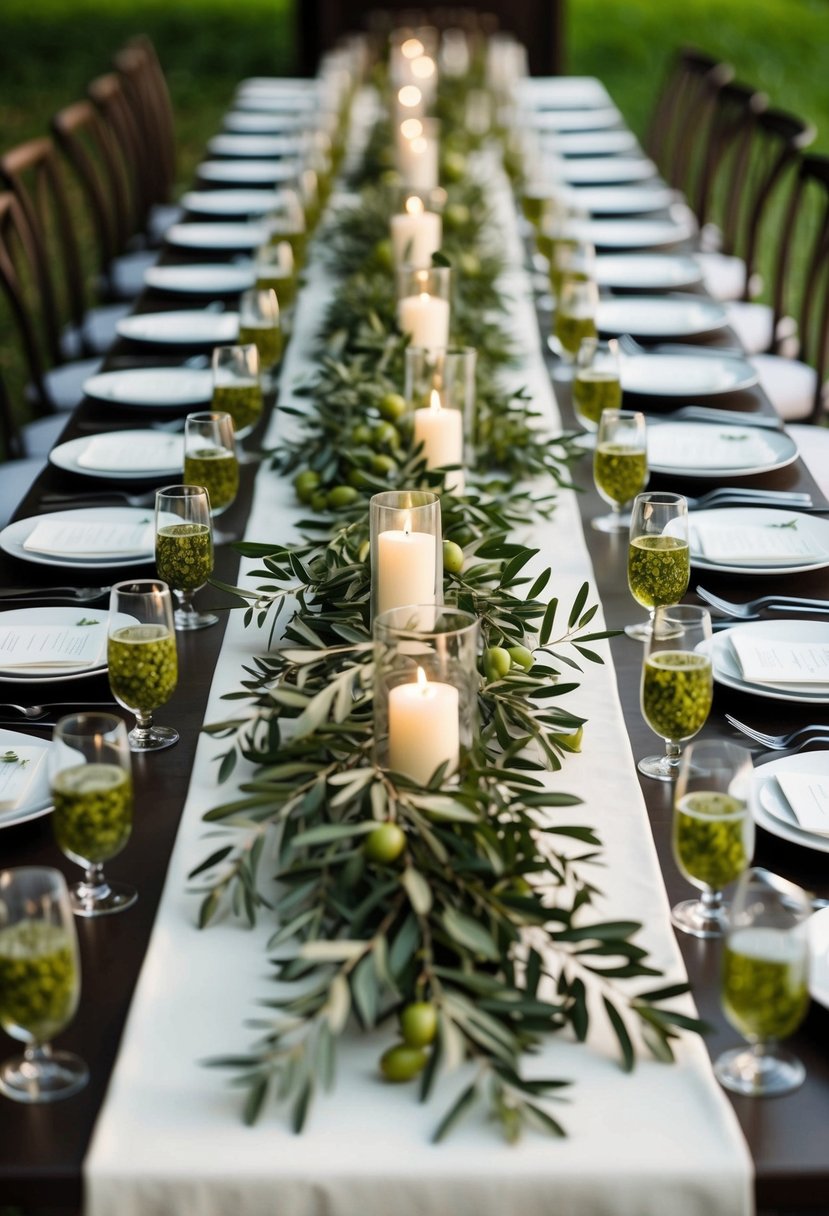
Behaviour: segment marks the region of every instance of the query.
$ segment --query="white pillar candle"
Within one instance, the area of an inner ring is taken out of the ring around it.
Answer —
[[[414,411],[414,441],[415,447],[422,443],[427,469],[434,469],[449,465],[461,464],[463,460],[463,417],[460,410],[445,408],[437,390],[433,388],[429,407],[419,408]],[[462,469],[447,474],[445,482],[447,490],[463,493],[464,481]]]
[[[459,696],[457,688],[448,684],[428,681],[422,668],[418,667],[418,681],[396,686],[389,691],[389,768],[407,776],[424,787],[440,765],[447,762],[447,774],[456,771],[459,761]]]
[[[401,529],[391,529],[380,533],[377,540],[377,555],[378,569],[372,573],[377,582],[377,613],[409,605],[432,605],[436,603],[436,562],[437,558],[436,539],[432,533],[411,532],[407,519]]]
[[[449,302],[439,297],[425,292],[403,298],[399,301],[398,317],[401,330],[410,335],[411,345],[432,349],[443,348],[449,346]]]
[[[440,215],[425,210],[422,201],[415,195],[406,201],[406,213],[391,217],[391,236],[395,260],[398,266],[406,262],[419,266],[425,266],[431,263],[432,254],[439,250],[442,242],[442,221]]]
[[[425,135],[420,135],[408,140],[402,139],[399,145],[399,169],[405,184],[411,188],[421,191],[434,190],[438,185],[438,141]]]

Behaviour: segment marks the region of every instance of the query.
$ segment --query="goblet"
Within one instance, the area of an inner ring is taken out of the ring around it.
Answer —
[[[564,275],[556,305],[554,316],[553,343],[556,352],[569,367],[573,364],[583,339],[597,336],[596,317],[598,306],[598,288],[593,280],[580,277],[572,277]]]
[[[809,1005],[808,973],[809,957],[806,923],[812,911],[808,894],[795,885],[761,868],[747,870],[738,884],[730,911],[723,959],[722,1002],[727,1020],[748,1040],[749,1046],[733,1048],[720,1055],[713,1066],[716,1076],[725,1088],[746,1096],[780,1095],[798,1088],[805,1078],[805,1067],[797,1057],[778,1046],[778,1041],[791,1035],[803,1020]]]
[[[295,264],[300,267],[305,259],[307,237],[305,216],[299,194],[293,188],[285,187],[276,190],[265,222],[268,229],[270,244],[277,244],[284,241],[289,242],[293,250]]]
[[[711,620],[707,609],[687,605],[657,606],[651,636],[647,639],[641,682],[641,711],[648,726],[665,741],[665,755],[647,757],[639,761],[638,768],[645,776],[672,782],[678,776],[682,743],[696,735],[705,723],[711,708],[713,689],[711,658],[697,649],[711,638]]]
[[[575,375],[573,386],[573,404],[576,417],[587,432],[597,433],[600,418],[605,409],[620,409],[622,404],[622,392],[620,378],[618,342],[614,338],[607,342],[600,342],[594,338],[586,338],[582,342],[577,353]]]
[[[243,345],[219,346],[214,349],[212,358],[213,380],[212,408],[214,412],[227,412],[232,417],[236,439],[241,440],[252,432],[263,411],[263,392],[260,377],[260,359],[255,342]],[[253,463],[257,458],[248,455],[239,447],[237,454],[240,463]]]
[[[572,229],[568,229],[569,235],[562,235],[553,241],[548,273],[549,285],[553,301],[557,301],[565,280],[588,281],[595,278],[596,256],[594,245],[580,236],[572,235]]]
[[[691,743],[682,757],[674,800],[673,851],[676,864],[686,879],[701,890],[701,898],[682,901],[671,909],[672,923],[682,931],[701,938],[721,937],[725,931],[727,907],[723,897],[723,888],[742,874],[750,863],[754,846],[754,824],[748,797],[753,770],[749,751],[735,744],[722,740],[698,740]]]
[[[210,514],[214,521],[234,503],[239,485],[239,465],[232,418],[229,413],[206,411],[189,414],[185,422],[185,453],[183,479],[186,484],[204,487],[208,491]],[[232,534],[219,531],[213,523],[213,545],[226,543],[236,539]]]
[[[172,599],[168,585],[159,579],[142,579],[117,582],[111,589],[108,646],[108,672],[111,691],[118,703],[135,714],[136,724],[128,736],[131,751],[159,750],[178,742],[179,735],[175,728],[153,725],[152,711],[166,703],[174,693],[177,684],[178,670]],[[137,623],[125,626],[118,621],[117,613],[128,613]]]
[[[276,292],[279,308],[282,315],[292,308],[296,295],[295,261],[291,244],[285,240],[274,244],[268,243],[258,249],[255,256],[254,267],[256,289],[261,291],[271,289]]]
[[[213,613],[200,613],[193,604],[193,594],[205,585],[213,569],[214,559],[210,501],[207,489],[202,485],[187,484],[164,487],[156,492],[155,523],[156,547],[156,565],[159,576],[173,590],[177,603],[174,615],[175,628],[182,631],[198,630],[217,624],[219,617]]]
[[[76,932],[65,881],[57,869],[21,866],[0,873],[0,1026],[12,1037],[25,1044],[24,1053],[0,1065],[0,1091],[13,1100],[25,1103],[46,1103],[77,1093],[88,1082],[88,1069],[81,1059],[72,1053],[53,1051],[49,1041],[69,1024],[76,1011],[80,993],[80,970]]]
[[[649,610],[649,621],[626,626],[624,631],[631,637],[645,641],[652,632],[654,611],[657,606],[678,604],[688,588],[690,568],[687,500],[681,495],[665,492],[647,492],[636,496],[631,515],[628,561],[628,584],[634,599]]]
[[[252,288],[241,295],[239,303],[239,329],[238,342],[242,345],[254,343],[258,350],[263,388],[270,390],[274,383],[274,372],[282,357],[283,337],[280,322],[280,315],[276,292],[271,288],[263,290]]]
[[[622,508],[644,489],[648,479],[646,425],[644,415],[634,411],[605,409],[601,415],[594,454],[593,471],[595,485],[600,495],[611,507],[611,513],[591,519],[591,526],[596,530],[608,532],[621,532],[628,528],[629,520],[622,515]]]
[[[66,716],[57,723],[49,753],[50,784],[54,803],[53,826],[58,847],[71,860],[84,867],[85,876],[70,889],[70,902],[75,915],[93,917],[123,911],[137,900],[136,890],[127,884],[111,882],[104,875],[103,864],[122,851],[130,837],[133,817],[133,788],[130,755],[125,724],[120,717],[106,713],[79,713]]]

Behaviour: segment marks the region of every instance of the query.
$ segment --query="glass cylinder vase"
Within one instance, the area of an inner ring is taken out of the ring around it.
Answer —
[[[374,700],[375,762],[425,788],[438,774],[440,782],[453,777],[461,768],[476,736],[477,718],[479,620],[470,612],[427,605],[408,605],[381,613],[374,620],[375,680]]]
[[[414,446],[422,443],[427,469],[435,468],[450,464],[460,464],[471,468],[474,462],[476,350],[471,347],[434,349],[410,346],[405,352],[405,371],[404,394],[411,415]],[[464,480],[462,470],[446,475],[446,489],[458,493],[464,492]],[[453,413],[442,419],[443,412]]]
[[[371,603],[372,618],[391,609],[411,604],[436,605],[441,604],[443,577],[441,516],[439,496],[432,491],[386,491],[373,496],[370,503]]]
[[[449,346],[450,315],[451,268],[446,266],[420,267],[406,265],[399,269],[397,278],[398,320],[401,331],[409,336],[411,345],[435,350]]]

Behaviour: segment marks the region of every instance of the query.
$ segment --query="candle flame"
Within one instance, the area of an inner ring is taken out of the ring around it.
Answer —
[[[411,67],[412,75],[419,79],[424,80],[431,78],[434,74],[435,70],[435,65],[434,60],[427,56],[421,55],[413,60]]]
[[[433,388],[430,395],[430,408],[433,413],[438,413],[442,411],[443,407],[439,391],[437,389]]]
[[[430,293],[426,292],[421,292],[419,296],[422,305],[425,305],[431,298]]]
[[[428,142],[423,136],[418,136],[410,141],[410,148],[413,154],[422,155],[427,151],[428,146]]]
[[[400,131],[403,137],[408,140],[421,136],[423,132],[423,124],[418,118],[407,118],[400,124]]]
[[[422,200],[417,196],[413,196],[407,199],[405,206],[406,211],[409,215],[416,216],[422,215],[424,211],[424,205]]]
[[[403,56],[408,59],[415,59],[423,56],[425,49],[423,44],[418,38],[409,38],[404,41],[400,49]]]
[[[427,693],[428,687],[428,681],[424,669],[418,665],[417,670],[417,683],[419,691],[424,695]]]
[[[422,96],[420,89],[414,85],[406,85],[401,88],[398,93],[398,100],[401,106],[408,108],[413,108],[421,104]]]

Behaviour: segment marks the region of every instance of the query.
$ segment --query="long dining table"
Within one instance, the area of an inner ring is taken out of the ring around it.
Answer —
[[[247,644],[236,620],[230,624],[231,642],[223,644],[224,625],[178,638],[181,677],[174,697],[157,717],[180,728],[181,742],[161,753],[133,758],[138,812],[130,846],[106,868],[113,876],[128,879],[140,889],[139,902],[125,915],[78,923],[82,957],[83,992],[80,1010],[60,1041],[89,1062],[90,1086],[69,1101],[48,1106],[23,1106],[0,1100],[0,1201],[73,1210],[90,1196],[83,1183],[94,1133],[94,1152],[106,1157],[109,1101],[130,1105],[130,1085],[136,1086],[135,1108],[152,1121],[147,1095],[138,1095],[144,1079],[130,1069],[136,1057],[119,1062],[115,1083],[107,1096],[132,1000],[152,936],[159,946],[156,916],[165,886],[184,807],[194,797],[192,781],[202,727],[216,707],[213,675],[222,652],[238,659]],[[760,1209],[817,1210],[829,1208],[829,1172],[823,1131],[829,1114],[829,1063],[825,1051],[828,1011],[815,1001],[791,1044],[806,1064],[808,1078],[800,1091],[781,1099],[768,1100],[728,1098],[753,1160],[756,1203]],[[593,488],[588,455],[573,468],[581,492],[563,512],[568,521],[582,520],[589,561],[608,628],[622,628],[635,609],[627,589],[625,539],[593,531],[588,522],[603,506]],[[677,935],[698,1011],[714,1028],[705,1043],[712,1056],[737,1038],[719,1010],[720,945]],[[615,673],[625,728],[634,757],[652,748],[653,738],[638,710],[642,646],[622,634],[610,643],[607,670]],[[811,712],[805,705],[771,702],[718,686],[706,736],[734,738],[724,712],[770,729],[807,722]],[[245,534],[261,540],[263,509],[273,527],[274,505],[290,527],[287,486],[272,490],[268,470],[244,466],[240,496],[221,524],[241,535],[252,510],[255,530]],[[754,860],[826,897],[829,893],[822,855],[759,831]],[[47,864],[71,872],[53,840],[48,816],[1,831],[1,866]],[[639,782],[669,901],[688,894],[670,853],[671,787],[640,778]],[[68,422],[64,439],[126,424],[141,425],[146,414],[121,412],[87,398]],[[744,484],[809,491],[817,505],[829,506],[800,460],[780,470],[744,479]],[[37,514],[45,493],[83,491],[78,479],[50,465],[33,486],[18,510],[18,519]],[[54,570],[34,567],[0,552],[0,588],[54,584]],[[768,589],[768,580],[731,574],[705,575],[705,586],[737,601]],[[82,683],[51,684],[42,700],[92,700],[109,696],[106,678],[100,674]],[[325,288],[313,275],[300,303],[294,345],[311,336]],[[630,767],[630,755],[605,756],[601,730],[592,735],[588,724],[580,774],[591,766]],[[824,569],[785,577],[787,592],[829,598],[829,579]],[[112,370],[173,360],[167,353],[143,354],[122,342],[112,350],[106,365]],[[548,359],[546,392],[553,376],[554,400],[565,428],[573,424],[569,384]],[[771,417],[773,412],[760,387],[728,396],[727,406]],[[497,1179],[504,1212],[521,1185],[521,1157],[512,1171],[507,1164]],[[452,1177],[451,1201],[455,1208],[472,1203],[476,1156],[464,1159],[468,1190]],[[144,1211],[186,1210],[164,1206],[165,1195],[192,1196],[192,1211],[210,1211],[206,1196],[192,1190],[160,1192]],[[238,558],[231,547],[218,548],[216,577],[231,584],[237,579]],[[696,494],[708,488],[709,482],[653,476],[651,486]],[[165,1100],[164,1076],[156,1076],[151,1042],[145,1044],[142,1068],[152,1075],[152,1100]],[[389,1102],[390,1118],[404,1125],[394,1150],[405,1151],[406,1109],[379,1090],[376,1103]],[[164,970],[142,976],[142,1001],[161,1000]],[[139,311],[188,306],[184,300],[171,304],[148,291],[139,302]],[[9,701],[21,702],[31,694],[28,686],[7,684]],[[107,1179],[113,1190],[98,1190],[97,1205],[119,1194],[117,1172]],[[216,934],[217,948],[233,952],[232,937],[223,929]],[[191,810],[196,820],[210,792],[208,780]],[[706,344],[733,347],[736,337],[725,331]],[[385,1203],[413,1211],[426,1209],[385,1195]],[[622,1151],[607,1164],[623,1178],[625,1170]],[[198,1022],[201,993],[197,986],[192,993],[192,1018]],[[605,1193],[595,1207],[583,1206],[582,1211],[614,1210]],[[239,1211],[266,1210],[245,1206],[244,1178],[239,1178]],[[678,1108],[653,1112],[668,1124],[681,1113]],[[681,1081],[665,1081],[670,1093],[682,1101]],[[555,1168],[540,1176],[540,1186],[555,1186]],[[182,1128],[181,1156],[188,1158],[187,1136],[198,1133]],[[194,974],[199,974],[195,955],[212,948],[193,941]],[[202,599],[227,604],[219,592],[202,593]],[[571,1191],[567,1211],[576,1211],[578,1190]],[[62,569],[59,581],[85,582]],[[203,966],[222,969],[220,953]],[[175,884],[181,879],[178,859],[171,870]],[[291,395],[283,375],[279,399]],[[435,1169],[438,1181],[451,1168],[441,1164]],[[703,1206],[678,1206],[676,1211],[701,1211]],[[378,1167],[375,1186],[389,1176]],[[662,1150],[670,1155],[670,1126]],[[725,1107],[723,1136],[731,1135]],[[535,369],[543,365],[536,340]],[[403,1170],[396,1181],[416,1182]],[[179,1096],[171,1085],[169,1100],[174,1106]],[[650,1095],[658,1093],[661,1081],[654,1079]],[[548,319],[540,313],[541,339]],[[384,1210],[382,1198],[375,1198],[376,1211]],[[304,1179],[313,1197],[313,1178]],[[612,798],[613,780],[604,792]],[[693,577],[688,599],[693,603]],[[337,1144],[327,1144],[336,1157]],[[129,1157],[130,1144],[120,1146]],[[682,1144],[672,1146],[681,1157]]]

